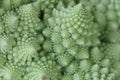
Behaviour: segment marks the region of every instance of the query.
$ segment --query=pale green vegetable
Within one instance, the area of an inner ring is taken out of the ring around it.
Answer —
[[[119,80],[120,78],[120,20],[120,0],[0,0],[0,80]]]

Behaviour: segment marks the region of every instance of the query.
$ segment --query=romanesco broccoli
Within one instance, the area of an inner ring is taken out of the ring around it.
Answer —
[[[0,80],[120,80],[120,23],[120,0],[0,0]]]

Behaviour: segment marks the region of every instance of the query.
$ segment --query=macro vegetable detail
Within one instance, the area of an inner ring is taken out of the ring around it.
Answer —
[[[119,7],[120,1],[118,0],[1,0],[0,3],[0,80],[119,80],[120,78],[120,28],[120,5]]]

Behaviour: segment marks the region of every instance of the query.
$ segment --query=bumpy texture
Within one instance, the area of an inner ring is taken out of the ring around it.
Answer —
[[[108,28],[114,28],[114,29],[119,27],[119,21],[120,21],[118,17],[120,17],[119,12],[119,8],[120,10],[119,6],[120,2],[119,0],[104,0],[106,1],[102,0],[80,0],[80,2],[82,2],[86,4],[89,4],[90,2],[91,6],[90,4],[91,8],[92,10],[93,8],[93,12],[95,16],[96,21],[100,24],[99,27],[100,25],[103,26],[103,25],[106,26],[106,25],[111,26]]]
[[[0,16],[2,16],[5,12],[6,14],[6,11],[17,8],[18,7],[21,5],[26,4],[30,2],[33,2],[35,0],[1,0],[0,3],[1,4],[0,7],[0,13],[1,11]]]
[[[4,14],[3,19],[3,23],[5,28],[5,32],[8,33],[10,33],[16,31],[16,29],[18,25],[18,16],[16,16],[16,13],[12,11],[8,11],[8,12]]]
[[[21,68],[14,65],[10,63],[6,63],[8,64],[2,65],[0,67],[0,77],[2,77],[2,80],[21,80],[23,75],[25,74],[23,72],[22,74],[22,69]],[[16,74],[17,74],[17,75],[16,76]]]
[[[103,36],[104,35],[100,36],[105,39],[106,39],[106,40],[111,42],[111,39],[107,37],[107,35],[111,35],[111,32],[118,32],[118,30],[120,27],[120,1],[118,0],[81,0],[79,1],[85,4],[86,4],[86,7],[88,4],[88,9],[92,9],[90,11],[92,12],[95,17],[95,21],[99,26],[102,33],[103,34],[105,35]],[[113,39],[112,37],[115,37],[113,36],[110,37]],[[89,6],[89,4],[90,4],[92,5]]]
[[[12,51],[12,47],[14,44],[14,39],[11,37],[7,35],[0,35],[0,52],[5,53],[10,51],[11,49]]]
[[[13,48],[13,53],[12,53],[14,57],[14,61],[15,63],[19,63],[20,62],[21,63],[22,61],[22,64],[25,64],[26,61],[30,61],[33,59],[31,58],[36,58],[38,56],[37,52],[40,48],[40,47],[37,42],[37,40],[33,37],[28,37],[28,35],[24,35],[24,37],[23,35],[21,39],[21,37],[17,39],[17,42],[16,47]]]
[[[22,31],[23,29],[28,31],[33,32],[42,28],[41,26],[40,28],[41,24],[40,19],[39,19],[37,11],[35,11],[33,6],[31,5],[33,4],[29,4],[21,6],[20,6],[18,10],[17,11],[18,14],[20,19],[20,23],[18,24],[20,24],[18,30],[18,31]]]
[[[63,9],[59,11],[55,9],[53,11],[53,15],[54,17],[50,19],[49,20],[50,25],[52,28],[52,38],[53,44],[54,42],[57,46],[57,44],[61,43],[63,47],[67,48],[75,44],[86,46],[93,45],[95,45],[99,43],[99,38],[98,40],[99,33],[97,29],[97,25],[94,23],[93,22],[93,18],[90,13],[88,13],[82,4],[79,4],[73,7],[74,8]]]
[[[55,73],[58,72],[59,72],[59,68],[57,67],[55,62],[50,60],[46,60],[45,57],[42,61],[38,61],[37,64],[33,63],[28,64],[29,67],[27,69],[27,73],[25,77],[25,80],[56,80],[56,76],[57,78],[59,73]]]
[[[120,28],[120,5],[119,7],[120,1],[118,0],[0,0],[0,80],[119,80],[120,78]]]
[[[76,6],[65,9],[64,7],[60,10],[54,9],[53,12],[53,18],[52,16],[49,20],[50,28],[49,28],[51,32],[50,35],[51,33],[51,40],[53,44],[53,48],[55,52],[56,53],[61,54],[59,53],[63,54],[64,53],[69,54],[73,56],[77,59],[84,59],[89,57],[88,48],[89,46],[98,45],[99,43],[99,38],[98,38],[100,33],[99,33],[97,25],[93,22],[93,16],[87,12],[87,11],[82,4],[80,4],[76,5]],[[67,56],[66,57],[67,59]]]

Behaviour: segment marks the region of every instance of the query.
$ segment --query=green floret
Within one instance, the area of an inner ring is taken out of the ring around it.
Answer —
[[[6,63],[8,64],[2,66],[1,64],[0,69],[0,78],[2,78],[2,80],[22,80],[22,76],[24,75],[23,70],[21,68],[10,63]]]
[[[74,79],[74,80],[78,79],[78,80],[82,79],[80,80],[115,80],[115,72],[111,69],[113,69],[110,63],[109,59],[105,59],[101,61],[102,62],[92,64],[92,61],[91,64],[88,60],[84,60],[80,61],[80,65],[78,70],[76,72],[73,77]]]
[[[84,80],[84,73],[83,73],[78,70],[78,72],[77,70],[73,76],[74,79],[72,80]]]
[[[79,66],[77,61],[74,61],[70,63],[65,69],[66,72],[70,74],[74,74],[78,69]]]
[[[60,65],[64,67],[64,66],[68,66],[69,64],[72,60],[72,56],[71,55],[66,53],[61,53],[63,54],[58,54],[57,57],[57,61]]]
[[[42,48],[43,46],[43,49],[49,52],[52,51],[52,42],[48,40],[45,40],[43,43]]]
[[[12,53],[14,58],[14,62],[16,63],[20,63],[25,64],[26,61],[30,61],[34,58],[35,59],[37,59],[38,53],[37,51],[40,50],[40,47],[37,42],[36,38],[31,36],[25,35],[24,36],[17,38],[17,43],[15,47],[13,49],[13,53]]]
[[[106,56],[106,57],[114,60],[119,58],[120,54],[120,50],[119,47],[120,49],[120,44],[118,43],[112,44],[114,43],[103,43],[101,46],[101,50]]]
[[[12,51],[13,46],[15,43],[13,38],[8,35],[0,35],[0,52],[4,53],[9,52],[10,52],[11,49]]]
[[[29,80],[27,79],[32,80],[58,80],[59,74],[58,76],[59,71],[59,67],[58,69],[57,66],[55,62],[50,60],[46,61],[47,60],[43,61],[39,61],[36,63],[30,63],[28,68],[27,69],[27,74],[25,76],[25,80]]]
[[[110,67],[112,63],[110,63],[110,59],[106,59],[108,58],[101,60],[100,65],[100,66],[105,67]]]
[[[10,33],[16,31],[16,29],[18,25],[18,17],[14,11],[9,11],[5,13],[3,17],[3,22],[5,29],[6,34],[7,33]]]
[[[79,68],[81,72],[88,72],[91,67],[92,64],[91,61],[87,60],[84,60],[80,61],[80,63]]]
[[[78,50],[75,55],[74,55],[76,59],[80,60],[81,59],[88,59],[89,58],[89,54],[88,50],[89,52],[88,47],[81,47],[77,46],[79,47],[75,47],[79,49]],[[72,50],[71,47],[70,49]],[[71,51],[71,53],[72,53],[72,52]]]
[[[99,47],[93,47],[90,52],[90,59],[94,62],[100,62],[103,58],[103,57],[106,55],[102,53]]]
[[[111,68],[107,67],[100,67],[100,65],[98,64],[94,64],[91,68],[91,78],[92,80],[96,79],[105,80],[114,80],[115,79],[115,75],[111,70]]]
[[[33,8],[32,4],[26,4],[28,5],[23,5],[18,8],[20,9],[17,9],[17,12],[20,19],[20,24],[18,28],[18,32],[19,30],[20,32],[24,30],[31,32],[34,32],[39,30],[43,28],[42,23],[41,21],[40,23],[39,14],[38,16],[39,12],[38,14],[36,10],[35,12],[34,6]]]
[[[47,27],[42,31],[43,35],[47,38],[50,38],[51,36],[51,32],[52,32],[50,28],[51,27]]]
[[[68,74],[65,74],[62,78],[61,80],[73,80],[73,79],[72,75]]]
[[[55,9],[53,11],[53,17],[49,19],[49,23],[52,29],[52,34],[51,38],[54,44],[57,45],[61,45],[66,48],[68,48],[74,44],[86,46],[93,45],[95,45],[99,43],[98,37],[99,35],[99,31],[98,33],[97,26],[93,22],[93,18],[87,11],[82,4],[79,4],[71,8],[63,9],[59,11]]]
[[[50,27],[51,28],[47,27],[46,30],[45,28],[43,34],[47,35],[45,36],[51,35],[51,37],[50,37],[53,44],[53,48],[54,52],[59,54],[60,53],[67,53],[71,55],[77,59],[84,59],[89,58],[89,54],[88,49],[89,51],[89,46],[93,46],[99,44],[99,38],[98,38],[100,33],[99,32],[96,24],[94,23],[93,22],[93,16],[86,10],[82,4],[79,4],[73,7],[64,8],[64,7],[59,10],[55,9],[53,11],[53,17],[52,17],[48,19]],[[48,30],[48,34],[47,32]]]

